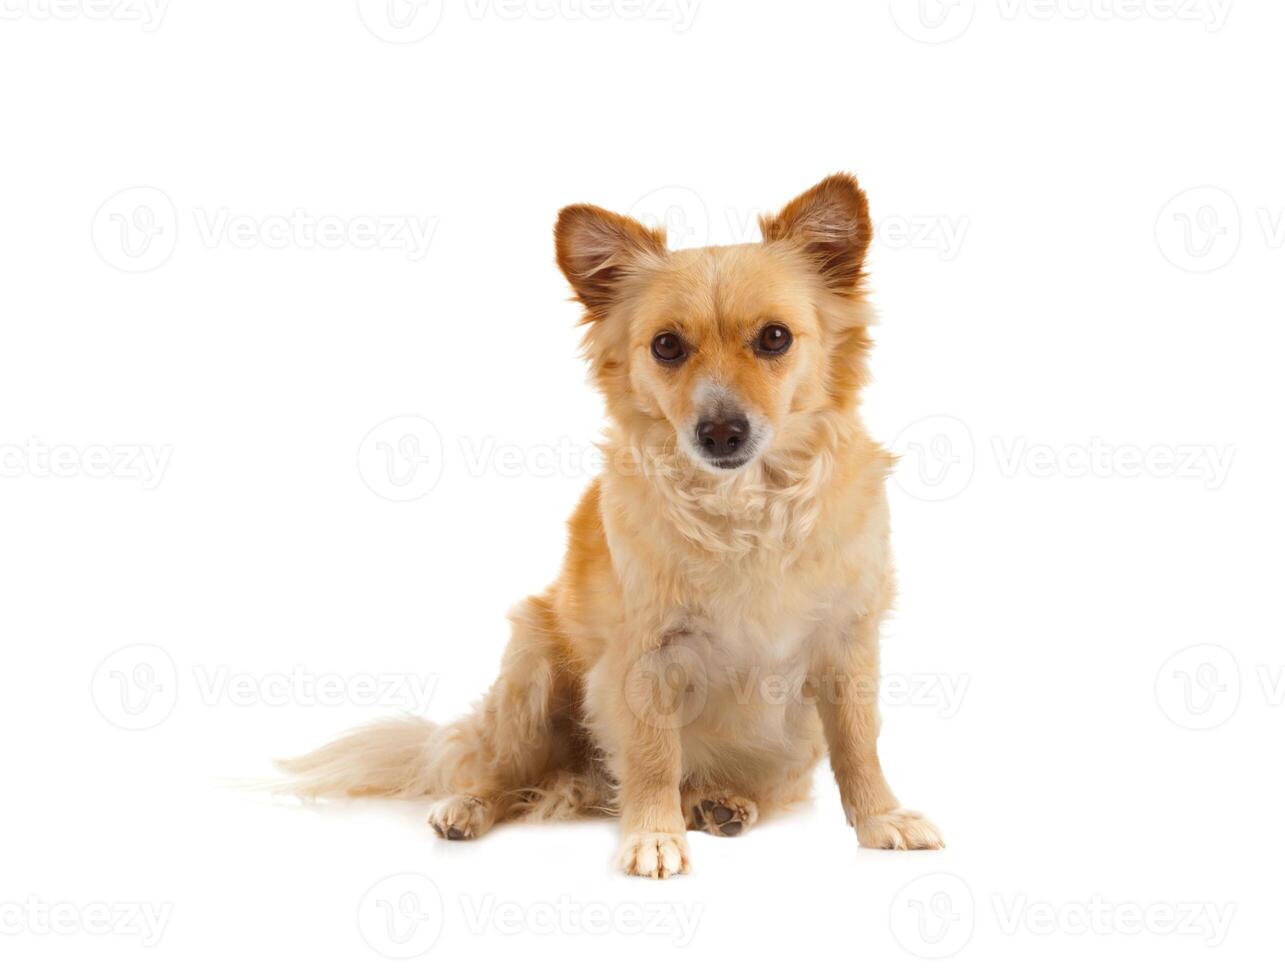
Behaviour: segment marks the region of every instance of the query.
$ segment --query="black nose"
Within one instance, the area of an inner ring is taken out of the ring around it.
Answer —
[[[731,457],[747,443],[750,432],[750,426],[747,419],[742,415],[724,419],[706,419],[699,422],[696,428],[697,441],[706,455],[715,458]]]

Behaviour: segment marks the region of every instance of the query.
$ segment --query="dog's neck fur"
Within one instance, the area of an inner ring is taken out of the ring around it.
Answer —
[[[707,472],[677,448],[673,435],[651,427],[648,436],[637,436],[631,441],[618,429],[612,430],[607,449],[609,459],[629,458],[637,462],[637,477],[669,531],[699,551],[723,561],[757,554],[789,564],[812,534],[835,476],[837,455],[864,439],[864,431],[854,413],[828,409],[813,414],[808,436],[791,448],[771,450],[733,474],[724,475]]]

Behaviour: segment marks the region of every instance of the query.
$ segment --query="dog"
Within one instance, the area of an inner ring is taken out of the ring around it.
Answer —
[[[583,351],[610,418],[602,469],[570,518],[568,551],[555,584],[516,606],[498,679],[469,715],[443,727],[415,717],[380,722],[282,765],[299,796],[365,795],[430,798],[429,824],[446,840],[474,839],[502,820],[618,813],[622,834],[617,864],[628,874],[662,879],[689,871],[688,829],[731,837],[808,795],[813,768],[827,751],[845,812],[861,846],[890,849],[939,849],[943,837],[927,818],[901,806],[884,777],[877,752],[880,623],[895,597],[885,482],[894,459],[868,435],[857,413],[871,344],[864,264],[873,233],[865,194],[852,175],[836,173],[761,221],[762,242],[671,251],[661,231],[586,203],[563,208],[554,229],[557,261],[583,309]]]

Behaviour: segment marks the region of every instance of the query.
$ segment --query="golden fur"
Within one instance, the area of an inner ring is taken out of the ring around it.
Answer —
[[[367,728],[284,765],[300,794],[379,794],[433,798],[429,823],[449,839],[477,837],[498,820],[602,811],[619,813],[622,826],[621,867],[629,873],[662,878],[688,870],[687,828],[731,835],[807,793],[814,765],[828,750],[847,816],[863,845],[886,848],[939,848],[941,836],[926,818],[901,808],[882,775],[876,749],[879,624],[894,595],[885,484],[892,458],[866,434],[856,412],[869,346],[862,266],[871,232],[865,197],[851,176],[835,174],[762,222],[763,243],[669,252],[659,232],[588,204],[564,208],[555,229],[558,261],[585,310],[584,350],[612,422],[604,447],[607,464],[570,519],[568,552],[559,578],[548,590],[517,605],[499,678],[471,715],[443,727],[413,718]],[[732,471],[711,466],[691,437],[699,418],[731,404],[753,425],[752,459]],[[787,324],[794,341],[782,356],[767,357],[753,345],[763,324]],[[651,351],[654,337],[667,331],[681,337],[688,353],[681,365],[662,363]]]

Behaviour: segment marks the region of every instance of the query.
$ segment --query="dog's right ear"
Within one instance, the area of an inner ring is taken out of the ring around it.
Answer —
[[[578,204],[563,208],[559,214],[555,229],[556,256],[559,266],[585,308],[589,319],[599,319],[615,300],[623,278],[647,256],[663,256],[667,250],[663,232],[646,227],[634,219],[587,204]]]

